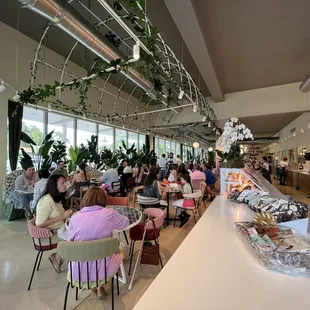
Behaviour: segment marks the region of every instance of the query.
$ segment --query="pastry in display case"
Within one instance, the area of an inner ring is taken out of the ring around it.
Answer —
[[[266,180],[256,171],[247,166],[243,169],[221,169],[221,191],[224,190],[227,194],[227,198],[231,201],[238,203],[246,203],[250,209],[251,209],[255,212],[262,213],[266,212],[272,214],[278,223],[306,218],[308,215],[308,205],[288,198],[281,193]]]

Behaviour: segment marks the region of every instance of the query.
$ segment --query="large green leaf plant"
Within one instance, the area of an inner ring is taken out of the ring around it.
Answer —
[[[29,166],[35,167],[36,170],[45,169],[50,170],[53,161],[52,157],[50,153],[51,149],[54,144],[54,140],[52,138],[54,131],[49,132],[46,136],[39,147],[25,132],[21,132],[21,141],[28,145],[31,150],[31,152],[25,150],[25,148],[21,148],[22,155],[20,161],[22,168],[26,170]]]

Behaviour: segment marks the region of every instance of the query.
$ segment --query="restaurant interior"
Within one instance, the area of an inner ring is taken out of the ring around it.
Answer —
[[[310,269],[310,111],[307,94],[310,90],[310,21],[308,17],[310,2],[305,0],[236,1],[216,0],[2,0],[0,12],[0,31],[3,42],[0,49],[0,138],[3,146],[0,150],[0,237],[0,309],[75,309],[79,310],[94,309],[138,310],[153,309],[292,309],[309,309]],[[257,298],[258,291],[265,297]]]

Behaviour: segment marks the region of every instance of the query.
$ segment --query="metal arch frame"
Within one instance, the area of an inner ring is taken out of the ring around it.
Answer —
[[[30,84],[32,88],[34,86],[35,78],[36,68],[38,60],[38,58],[41,48],[43,41],[47,34],[51,25],[51,23],[49,23],[46,27],[42,35],[37,48],[36,51],[34,59],[32,66],[31,78],[31,82]]]
[[[63,79],[65,72],[65,68],[66,68],[70,58],[74,50],[79,43],[77,40],[76,42],[71,49],[67,56],[63,65],[63,69],[61,73],[60,81],[60,85],[62,85]],[[59,89],[58,98],[60,101],[61,97],[62,89],[61,87]]]

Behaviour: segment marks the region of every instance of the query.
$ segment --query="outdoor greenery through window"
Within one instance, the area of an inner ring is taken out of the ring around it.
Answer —
[[[71,117],[54,113],[49,112],[48,115],[48,132],[54,131],[53,139],[57,141],[65,142],[68,149],[71,145],[75,144],[74,143],[74,119]]]
[[[101,148],[105,147],[109,149],[114,150],[114,129],[115,128],[104,125],[99,124],[99,140],[98,145],[99,149],[103,149]]]
[[[98,151],[105,147],[113,151],[121,146],[123,140],[129,148],[134,142],[137,151],[142,150],[146,142],[146,135],[136,132],[129,131],[98,123],[87,120],[77,119],[68,115],[55,112],[49,112],[45,110],[28,107],[24,107],[22,126],[22,131],[32,138],[38,146],[34,148],[37,154],[37,149],[41,144],[46,134],[54,130],[53,140],[57,141],[66,142],[67,149],[71,146],[79,146],[82,144],[86,145],[88,140],[90,140],[92,135],[98,135]],[[180,154],[180,144],[156,137],[155,140],[154,150],[158,157],[164,153],[167,154],[170,150],[176,154]],[[21,142],[21,145],[30,156],[32,152],[28,144]],[[7,155],[7,168],[10,172],[9,163],[9,158]],[[19,162],[17,167],[20,167]]]
[[[78,119],[77,122],[77,145],[86,144],[87,142],[87,140],[91,140],[91,136],[93,135],[97,135],[97,131],[96,127],[97,127],[96,123],[91,122]]]

